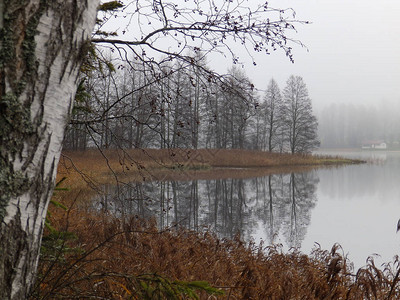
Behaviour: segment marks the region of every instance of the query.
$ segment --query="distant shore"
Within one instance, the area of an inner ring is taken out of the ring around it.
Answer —
[[[318,167],[365,163],[361,160],[344,158],[337,156],[322,155],[288,154],[252,150],[230,149],[139,149],[120,150],[110,149],[101,151],[94,149],[83,151],[63,151],[58,170],[58,178],[66,177],[72,180],[79,174],[95,178],[98,183],[110,182],[110,176],[114,177],[127,178],[131,181],[156,180],[181,180],[227,178],[239,178],[263,176],[270,174],[296,172],[307,170]]]

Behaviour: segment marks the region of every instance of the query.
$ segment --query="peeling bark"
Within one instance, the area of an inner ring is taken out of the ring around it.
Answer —
[[[98,0],[0,0],[0,190],[0,299],[26,299],[34,280],[40,247],[44,219],[52,192],[66,125],[68,121],[76,88],[78,71],[85,53],[85,47],[94,25]]]

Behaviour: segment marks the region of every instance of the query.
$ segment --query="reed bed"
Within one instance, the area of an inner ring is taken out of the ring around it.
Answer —
[[[61,209],[55,209],[51,222],[56,230],[45,232],[39,266],[39,278],[30,299],[245,299],[399,299],[399,259],[378,268],[371,257],[367,265],[355,272],[339,245],[334,245],[330,252],[316,247],[309,256],[296,251],[283,253],[279,245],[266,247],[262,244],[248,243],[242,242],[239,236],[232,240],[218,238],[208,231],[196,232],[175,228],[159,231],[154,222],[140,220],[134,217],[124,220],[118,219],[102,214],[89,214],[80,210],[73,209],[60,213]],[[166,293],[174,288],[178,291],[176,295]]]
[[[191,179],[240,178],[304,170],[322,166],[335,166],[343,164],[361,163],[363,161],[346,159],[338,157],[303,155],[297,154],[293,155],[259,151],[232,149],[200,149],[196,150],[188,149],[131,149],[125,150],[117,149],[100,151],[95,149],[84,151],[64,151],[58,169],[58,180],[66,176],[70,187],[82,188],[82,183],[93,186],[97,183],[107,183],[114,180],[125,180],[134,181],[175,179],[180,180]]]
[[[279,245],[266,247],[262,244],[244,243],[239,236],[232,240],[220,239],[209,231],[195,232],[175,227],[160,232],[154,222],[135,218],[117,219],[107,214],[85,209],[85,200],[92,197],[98,184],[121,180],[178,179],[239,177],[260,176],[273,173],[298,171],[319,166],[334,166],[339,164],[359,162],[339,158],[280,154],[257,151],[236,150],[134,149],[78,152],[64,152],[58,169],[58,179],[68,177],[64,184],[70,191],[55,194],[54,201],[65,205],[71,209],[64,210],[52,205],[48,220],[51,226],[46,229],[39,264],[39,277],[30,299],[350,299],[396,299],[400,298],[399,283],[399,259],[380,268],[376,267],[372,258],[368,260],[367,266],[355,272],[340,247],[335,244],[330,252],[316,247],[309,256],[296,251],[283,253]]]
[[[86,166],[93,171],[103,170],[105,162],[119,170],[125,172],[139,170],[146,168],[171,168],[169,169],[182,168],[234,167],[238,168],[261,167],[304,165],[321,165],[360,162],[358,161],[336,157],[301,154],[293,154],[269,152],[252,150],[234,149],[183,149],[120,149],[104,150],[100,151],[95,149],[84,151],[65,151],[64,155],[75,160],[79,159],[78,165]]]

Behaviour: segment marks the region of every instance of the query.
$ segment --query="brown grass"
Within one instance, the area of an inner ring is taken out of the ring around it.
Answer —
[[[357,163],[361,161],[333,157],[323,156],[281,154],[268,152],[234,149],[230,150],[222,149],[200,149],[196,150],[184,149],[131,149],[127,150],[105,150],[101,152],[96,150],[64,152],[61,158],[58,171],[58,178],[67,177],[69,186],[82,188],[84,184],[81,177],[91,184],[109,182],[113,180],[125,180],[134,181],[175,179],[179,180],[227,178],[240,178],[260,176],[285,172],[298,171],[323,166],[334,166],[342,164]]]
[[[353,274],[350,264],[338,245],[333,246],[331,252],[317,248],[308,256],[295,251],[284,254],[278,246],[266,247],[252,243],[244,244],[239,237],[233,240],[219,239],[210,232],[199,233],[175,229],[159,232],[153,222],[146,222],[133,218],[124,221],[104,215],[92,215],[74,210],[62,216],[58,215],[52,222],[61,231],[75,232],[76,237],[61,243],[45,239],[46,251],[41,257],[39,268],[39,280],[31,299],[52,299],[56,298],[81,299],[171,299],[167,297],[144,297],[142,280],[154,280],[154,276],[160,276],[171,282],[202,280],[223,291],[224,295],[220,296],[197,292],[200,299],[399,299],[400,295],[398,281],[398,259],[392,264],[388,264],[381,270],[376,267],[372,258],[367,266]]]
[[[113,150],[101,153],[94,151],[64,153],[59,169],[59,178],[66,176],[69,192],[56,193],[55,199],[72,208],[67,211],[52,206],[51,223],[57,231],[45,233],[39,268],[39,277],[31,299],[172,299],[171,296],[160,296],[160,290],[178,289],[187,291],[186,296],[179,295],[175,299],[189,299],[190,293],[185,288],[194,282],[204,281],[224,292],[223,297],[200,291],[195,293],[202,299],[396,299],[400,297],[399,284],[399,259],[379,270],[371,259],[366,267],[354,273],[350,263],[337,244],[329,251],[316,248],[310,256],[294,251],[284,254],[279,246],[269,247],[252,243],[244,244],[239,237],[233,240],[219,239],[210,232],[197,233],[186,230],[174,228],[160,232],[154,222],[139,220],[135,218],[122,220],[103,214],[85,211],[84,205],[74,205],[76,199],[90,199],[93,190],[87,189],[86,183],[94,185],[112,180],[162,178],[208,178],[260,176],[278,172],[288,172],[323,165],[334,165],[340,163],[353,163],[337,158],[283,155],[254,151],[232,150],[211,151],[207,150],[131,150],[122,152]]]

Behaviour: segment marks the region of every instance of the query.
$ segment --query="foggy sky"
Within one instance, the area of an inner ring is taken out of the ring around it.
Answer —
[[[267,88],[269,80],[273,77],[283,89],[289,76],[293,74],[302,76],[306,83],[315,109],[320,110],[332,103],[374,104],[378,106],[382,103],[400,103],[400,0],[269,0],[269,6],[276,8],[293,8],[296,12],[297,19],[312,22],[308,25],[296,25],[297,33],[289,36],[300,41],[308,47],[294,46],[293,52],[295,63],[291,63],[282,50],[274,52],[268,56],[262,53],[256,54],[254,58],[257,65],[253,66],[252,61],[239,45],[233,47],[235,52],[245,64],[244,69],[247,75],[261,92]],[[229,55],[224,59],[219,55],[208,55],[207,60],[209,68],[225,74],[232,65],[232,60]],[[120,25],[121,19],[110,24],[114,31],[117,27],[119,34],[124,27]],[[241,5],[254,4],[251,0],[245,0]],[[182,0],[176,0],[183,8],[186,2]],[[138,32],[137,27],[131,26],[131,33]],[[127,34],[121,38],[129,38]],[[142,24],[143,28],[150,25]]]
[[[302,41],[309,48],[294,47],[293,51],[295,63],[291,63],[283,53],[276,52],[269,56],[261,55],[256,57],[257,66],[252,66],[251,62],[243,57],[242,61],[247,62],[245,70],[258,89],[265,89],[270,78],[274,76],[282,90],[288,77],[292,74],[302,76],[307,84],[315,108],[321,108],[332,102],[363,104],[374,104],[378,105],[383,102],[400,102],[400,1],[393,0],[276,0],[269,2],[270,6],[282,8],[290,7],[295,9],[298,19],[312,21],[311,25],[297,25],[297,34],[292,37]]]

